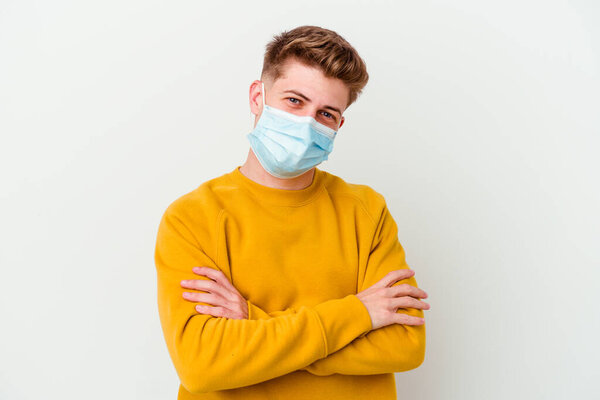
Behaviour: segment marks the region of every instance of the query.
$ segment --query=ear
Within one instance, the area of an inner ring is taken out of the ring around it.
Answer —
[[[339,126],[338,130],[341,129],[342,125],[343,126],[345,122],[345,118],[343,115],[341,118],[341,122]]]
[[[262,110],[262,82],[259,80],[254,80],[250,86],[249,91],[249,101],[250,109],[251,113],[257,116],[261,114]]]

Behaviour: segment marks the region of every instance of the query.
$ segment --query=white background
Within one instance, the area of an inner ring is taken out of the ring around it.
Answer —
[[[158,318],[153,252],[159,219],[170,202],[207,180],[232,170],[245,161],[253,118],[248,107],[248,85],[260,75],[264,47],[274,34],[308,23],[335,30],[353,44],[366,61],[371,78],[360,99],[348,109],[332,155],[320,167],[353,183],[366,183],[384,195],[399,226],[399,236],[420,286],[429,293],[432,309],[426,312],[428,340],[425,362],[418,369],[396,375],[399,399],[600,399],[598,283],[600,262],[599,161],[600,123],[600,5],[595,0],[563,1],[262,1],[216,2],[194,1],[1,1],[0,5],[0,399],[175,399],[179,381],[166,350]]]

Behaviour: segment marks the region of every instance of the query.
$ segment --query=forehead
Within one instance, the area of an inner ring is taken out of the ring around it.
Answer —
[[[294,90],[299,92],[311,99],[311,102],[330,105],[344,111],[348,101],[350,93],[349,89],[344,82],[339,79],[326,76],[319,68],[307,65],[293,58],[289,58],[282,64],[281,71],[281,76],[274,81],[272,86],[273,90],[280,93],[287,90]]]

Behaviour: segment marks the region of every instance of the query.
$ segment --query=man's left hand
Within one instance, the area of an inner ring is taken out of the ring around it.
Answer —
[[[241,295],[222,272],[209,267],[195,267],[191,270],[197,274],[210,278],[206,280],[199,279],[189,280],[182,280],[180,283],[183,288],[203,291],[209,293],[187,292],[183,292],[183,298],[191,302],[200,302],[211,304],[207,306],[198,304],[195,308],[198,313],[233,319],[248,319],[248,308],[246,299]]]

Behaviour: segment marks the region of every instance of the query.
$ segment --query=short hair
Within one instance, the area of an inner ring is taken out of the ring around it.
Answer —
[[[274,81],[282,75],[282,66],[288,58],[294,57],[308,66],[319,67],[326,76],[342,80],[349,89],[349,99],[346,107],[350,106],[357,98],[368,81],[369,77],[364,60],[360,57],[357,51],[341,36],[334,31],[316,26],[304,25],[276,35],[266,46],[264,57],[261,79],[268,77]]]

